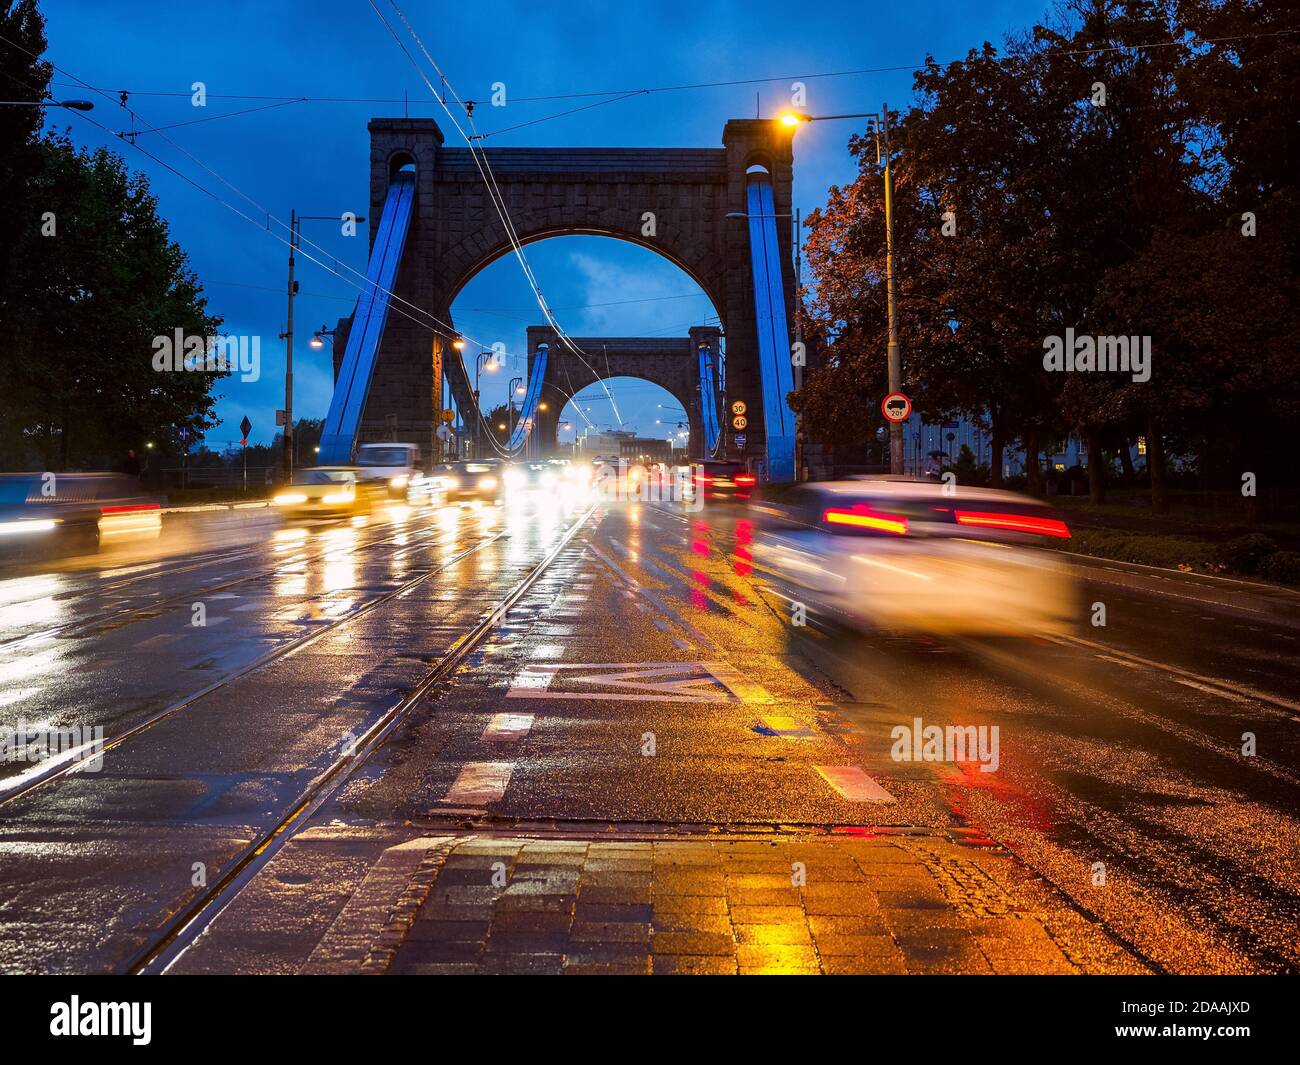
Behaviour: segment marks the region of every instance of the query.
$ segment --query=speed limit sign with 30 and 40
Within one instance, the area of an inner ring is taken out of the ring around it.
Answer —
[[[742,415],[737,415],[733,417],[732,422],[733,428],[738,431],[743,430],[747,427],[748,422],[746,417]]]

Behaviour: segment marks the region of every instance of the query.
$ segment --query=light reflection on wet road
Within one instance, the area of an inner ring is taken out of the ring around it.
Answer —
[[[604,504],[428,708],[322,816],[361,827],[484,814],[504,819],[661,824],[910,827],[996,841],[1159,966],[1241,971],[1300,967],[1297,790],[1296,640],[1300,619],[1283,597],[1226,596],[1192,582],[1167,587],[1118,567],[1085,565],[1086,600],[1106,599],[1108,628],[1079,627],[1079,640],[967,640],[791,627],[786,603],[773,593],[752,549],[761,535],[744,508],[719,506],[696,513],[632,504]],[[0,726],[42,728],[98,724],[109,738],[204,690],[211,694],[108,755],[101,773],[69,775],[0,808],[0,877],[8,897],[0,969],[111,969],[145,942],[155,919],[188,897],[193,863],[219,868],[355,735],[413,684],[537,563],[580,513],[580,503],[529,496],[497,508],[400,509],[352,523],[285,526],[264,511],[185,517],[161,556],[69,561],[0,581]],[[976,762],[897,761],[893,731],[916,720],[999,728],[998,771],[984,774]],[[1255,735],[1257,754],[1241,756],[1242,734]],[[0,787],[28,766],[0,766]]]

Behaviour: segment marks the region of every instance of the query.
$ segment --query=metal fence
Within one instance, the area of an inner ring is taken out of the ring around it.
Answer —
[[[277,466],[249,466],[245,469],[240,463],[218,467],[186,468],[179,467],[165,468],[160,471],[165,485],[171,488],[192,488],[227,487],[231,488],[254,487],[273,484],[283,476],[283,470]]]

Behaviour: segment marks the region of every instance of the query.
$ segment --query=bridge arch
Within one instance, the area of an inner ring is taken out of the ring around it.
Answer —
[[[744,452],[760,459],[765,447],[758,327],[747,227],[736,215],[747,211],[747,168],[760,158],[769,170],[776,212],[791,212],[791,148],[789,131],[768,119],[727,121],[720,148],[490,148],[485,151],[500,197],[522,244],[564,234],[607,235],[652,249],[687,272],[712,300],[727,337],[727,400],[743,400],[752,413]],[[450,345],[452,300],[475,273],[510,251],[511,243],[471,151],[464,147],[447,147],[438,124],[431,119],[371,119],[371,217],[380,218],[394,173],[392,162],[402,154],[410,157],[416,172],[414,208],[394,287],[398,302],[383,331],[361,425],[361,438],[392,438],[395,434],[431,446],[435,406],[440,390],[433,376],[441,368],[461,409],[472,405],[472,387]],[[780,227],[780,285],[788,322],[794,319],[794,282],[789,228]]]

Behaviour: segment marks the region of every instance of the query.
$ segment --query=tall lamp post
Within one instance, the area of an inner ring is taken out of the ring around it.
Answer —
[[[474,402],[475,406],[474,429],[473,437],[474,443],[475,459],[480,458],[482,412],[480,398],[480,377],[485,364],[490,372],[495,372],[497,366],[495,353],[490,351],[483,351],[477,356],[475,374]],[[458,337],[452,344],[459,350],[464,348],[464,341]]]
[[[286,342],[285,397],[283,447],[283,465],[287,482],[292,480],[294,465],[293,440],[293,347],[294,325],[294,300],[299,288],[295,279],[295,252],[299,246],[301,220],[341,221],[339,216],[301,216],[291,209],[291,218],[288,265],[287,302],[287,318],[286,329],[278,336]],[[353,221],[360,223],[365,221],[364,216],[356,216]]]
[[[880,113],[862,113],[816,116],[795,112],[783,113],[778,120],[779,124],[792,130],[805,123],[833,120],[867,118],[876,141],[878,164],[883,163],[886,241],[887,351],[888,391],[901,391],[901,351],[898,341],[894,283],[893,228],[893,194],[888,104],[884,104]],[[902,422],[891,422],[889,428],[891,474],[900,475],[904,473],[904,439]]]

